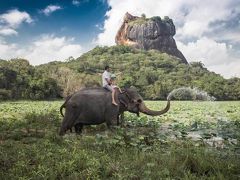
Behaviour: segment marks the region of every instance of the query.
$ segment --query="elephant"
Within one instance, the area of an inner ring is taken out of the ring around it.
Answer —
[[[159,111],[150,110],[145,104],[142,97],[135,88],[124,88],[121,92],[117,89],[115,94],[115,98],[118,106],[112,104],[111,96],[111,92],[103,88],[99,87],[100,88],[88,88],[82,89],[69,96],[60,108],[60,112],[63,117],[63,119],[59,133],[59,135],[63,136],[67,130],[71,130],[72,127],[75,127],[75,132],[80,134],[82,129],[84,125],[97,125],[106,122],[108,128],[111,128],[112,125],[117,125],[119,121],[119,117],[126,111],[137,114],[139,117],[139,112],[152,116],[156,116],[161,115],[167,112],[170,108],[170,100],[168,99],[166,107],[163,110]],[[65,107],[65,117],[62,111]]]

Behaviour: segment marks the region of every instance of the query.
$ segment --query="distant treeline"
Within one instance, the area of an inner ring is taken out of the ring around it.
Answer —
[[[106,64],[112,66],[112,72],[116,74],[119,86],[124,87],[135,86],[144,98],[153,100],[166,99],[167,95],[174,89],[183,87],[197,88],[206,92],[218,100],[240,100],[240,78],[225,79],[221,76],[213,72],[208,71],[201,62],[193,62],[188,65],[182,63],[175,57],[153,50],[147,51],[134,49],[126,46],[114,46],[110,47],[97,47],[76,59],[70,58],[65,62],[59,62],[57,61],[38,66],[31,66],[27,60],[21,59],[13,59],[8,61],[0,60],[0,99],[47,99],[64,97],[74,92],[83,87],[101,86],[101,74]]]

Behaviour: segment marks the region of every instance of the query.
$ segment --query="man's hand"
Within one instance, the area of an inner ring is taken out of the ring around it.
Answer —
[[[112,81],[108,81],[108,85],[111,85],[112,83]]]
[[[104,79],[107,81],[108,85],[111,85],[112,83],[112,81],[106,78]]]

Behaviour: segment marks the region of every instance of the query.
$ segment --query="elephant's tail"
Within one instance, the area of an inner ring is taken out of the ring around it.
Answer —
[[[68,101],[72,96],[71,94],[70,96],[68,96],[63,104],[60,108],[60,112],[63,117],[64,117],[62,110],[62,109],[66,107],[66,104]]]

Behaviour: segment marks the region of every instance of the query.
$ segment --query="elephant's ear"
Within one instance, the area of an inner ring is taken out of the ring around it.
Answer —
[[[130,90],[131,89],[138,92],[138,89],[134,86],[132,86],[134,85],[130,86]]]
[[[124,105],[124,107],[128,108],[127,107],[127,104],[124,100],[120,99],[119,98],[119,102]]]
[[[128,104],[131,100],[129,95],[128,92],[123,90],[122,93],[119,94],[118,98],[120,103],[124,105],[126,108],[128,105]]]

